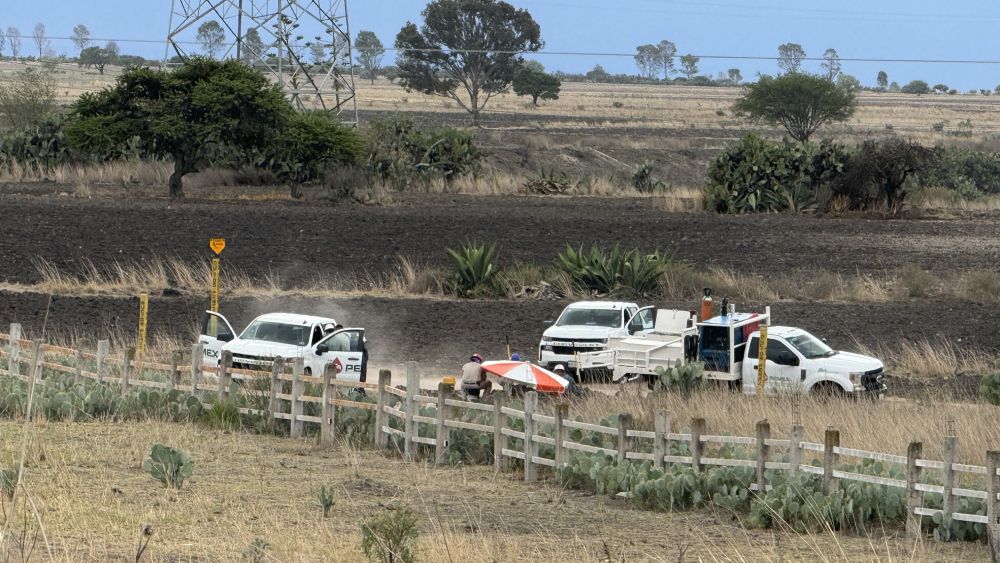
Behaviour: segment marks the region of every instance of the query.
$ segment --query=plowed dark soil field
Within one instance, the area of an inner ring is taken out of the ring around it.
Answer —
[[[838,218],[780,215],[725,217],[709,214],[664,212],[661,199],[467,196],[423,194],[398,197],[396,203],[385,207],[319,202],[171,202],[166,200],[88,199],[0,195],[0,280],[30,283],[38,279],[31,260],[38,256],[72,272],[85,259],[101,265],[114,261],[139,262],[154,256],[207,259],[209,237],[224,236],[228,242],[225,260],[245,272],[276,272],[285,283],[298,284],[325,277],[384,271],[395,266],[399,255],[419,264],[444,264],[444,248],[469,239],[499,242],[499,261],[508,264],[519,261],[550,262],[564,246],[594,243],[670,251],[700,268],[712,265],[765,274],[789,269],[830,271],[851,274],[882,271],[910,263],[938,272],[994,267],[1000,247],[1000,225],[992,216],[941,220]]]

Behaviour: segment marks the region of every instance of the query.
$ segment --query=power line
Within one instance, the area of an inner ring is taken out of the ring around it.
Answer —
[[[387,52],[403,53],[408,51],[413,52],[439,53],[458,52],[469,54],[487,54],[530,55],[623,58],[634,58],[635,52],[566,51],[556,50],[522,51],[462,49],[407,49],[388,47]],[[1000,65],[1000,59],[950,59],[928,58],[890,58],[868,57],[839,57],[839,62],[868,63],[932,64],[993,65]],[[699,59],[712,60],[778,61],[782,57],[758,55],[695,54]],[[89,38],[91,42],[105,42],[159,44],[164,44],[165,40],[117,38]],[[827,60],[822,57],[807,57],[798,59],[804,62],[820,62]],[[46,36],[46,40],[73,40],[74,37]],[[190,45],[200,45],[198,41],[176,41],[180,43]]]

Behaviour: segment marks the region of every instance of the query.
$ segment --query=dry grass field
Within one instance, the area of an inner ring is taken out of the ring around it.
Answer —
[[[33,560],[72,561],[133,561],[141,525],[150,524],[153,533],[142,561],[361,561],[360,530],[361,522],[392,507],[409,506],[418,514],[420,561],[801,561],[982,560],[986,555],[983,546],[962,543],[906,542],[898,529],[875,530],[870,538],[822,533],[803,535],[747,529],[722,510],[665,514],[633,510],[622,502],[558,488],[552,481],[527,486],[514,474],[499,474],[489,467],[436,468],[421,463],[413,464],[349,447],[321,448],[312,441],[217,432],[181,425],[146,423],[124,426],[99,422],[66,424],[41,422],[33,429],[23,482],[29,498],[28,508],[6,516],[7,552],[15,562],[29,549]],[[139,468],[153,442],[186,449],[193,458],[194,474],[180,491],[168,492]],[[2,424],[4,463],[20,445],[20,425]],[[322,484],[334,488],[335,504],[330,517],[323,520],[315,492]],[[267,545],[260,559],[251,558],[254,543]]]

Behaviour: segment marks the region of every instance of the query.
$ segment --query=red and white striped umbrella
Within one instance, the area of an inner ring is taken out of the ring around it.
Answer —
[[[494,375],[500,379],[525,385],[534,389],[539,392],[550,393],[564,393],[569,383],[566,379],[550,371],[528,362],[516,361],[488,361],[482,363],[483,370]]]

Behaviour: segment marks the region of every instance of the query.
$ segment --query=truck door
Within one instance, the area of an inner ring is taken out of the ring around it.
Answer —
[[[653,330],[655,327],[656,312],[655,307],[650,306],[640,309],[632,315],[626,324],[626,328],[629,335],[645,334]]]
[[[316,366],[313,370],[314,375],[321,376],[327,365],[333,365],[335,369],[336,379],[340,380],[364,382],[366,378],[367,362],[367,348],[364,329],[351,329],[339,330],[329,335],[313,347],[314,359],[312,363]]]
[[[800,358],[782,341],[776,338],[769,338],[767,344],[767,360],[765,368],[767,379],[765,386],[765,392],[769,393],[794,391],[799,385],[799,370]],[[759,337],[754,335],[748,345],[746,360],[743,365],[743,385],[745,389],[752,389],[756,391],[759,349]]]
[[[199,340],[203,347],[203,363],[214,366],[219,364],[222,345],[235,339],[235,332],[229,322],[223,315],[210,311],[206,311],[202,318]]]

